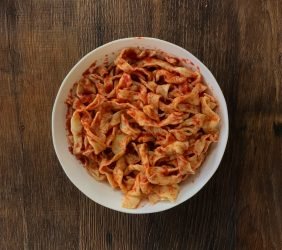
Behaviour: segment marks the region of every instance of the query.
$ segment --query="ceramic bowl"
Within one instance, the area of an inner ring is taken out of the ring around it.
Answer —
[[[174,44],[159,39],[143,37],[135,37],[116,40],[108,43],[95,49],[86,55],[72,68],[63,81],[58,92],[53,108],[52,117],[52,135],[54,147],[61,166],[72,183],[83,193],[98,204],[111,209],[122,212],[136,214],[154,213],[166,210],[176,206],[186,201],[200,191],[213,175],[217,169],[223,156],[227,142],[228,136],[228,114],[225,100],[221,90],[215,78],[206,66],[198,59],[186,50]],[[180,184],[180,192],[176,201],[174,202],[161,201],[153,205],[149,203],[145,203],[136,209],[126,209],[121,206],[123,195],[121,191],[117,190],[113,190],[109,184],[105,182],[99,182],[92,178],[82,166],[80,162],[69,152],[68,147],[67,135],[65,123],[67,107],[64,103],[73,84],[81,78],[83,72],[95,61],[97,61],[97,65],[102,64],[106,57],[108,61],[113,61],[121,49],[128,47],[138,47],[136,46],[153,49],[158,49],[177,57],[186,59],[200,69],[206,83],[218,101],[219,105],[218,112],[221,118],[219,141],[212,145],[204,162],[195,175],[189,178],[184,182]]]

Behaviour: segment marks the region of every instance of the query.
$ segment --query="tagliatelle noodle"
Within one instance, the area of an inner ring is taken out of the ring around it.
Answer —
[[[112,64],[107,66],[93,64],[84,73],[81,79],[73,85],[66,102],[68,106],[66,120],[70,150],[82,163],[90,175],[99,181],[106,181],[114,188],[118,188],[124,193],[123,208],[137,208],[141,201],[147,199],[150,203],[155,203],[161,200],[176,201],[179,191],[179,184],[195,173],[204,160],[211,144],[218,140],[218,127],[220,118],[216,111],[217,105],[216,99],[212,96],[202,78],[200,72],[182,64],[180,60],[160,51],[147,49],[133,48],[125,48],[119,54]]]

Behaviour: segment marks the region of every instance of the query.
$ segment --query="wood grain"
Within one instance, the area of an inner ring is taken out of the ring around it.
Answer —
[[[282,5],[280,0],[179,1],[143,0],[137,1],[115,0],[80,0],[45,0],[31,1],[1,0],[0,5],[0,81],[1,85],[0,100],[0,249],[174,249],[282,249],[282,176],[281,172],[282,152]],[[226,98],[230,119],[230,135],[226,152],[217,173],[197,195],[182,205],[162,213],[136,216],[118,213],[97,205],[82,194],[70,183],[59,164],[52,145],[51,134],[51,111],[56,94],[63,78],[74,64],[86,53],[100,45],[118,38],[132,36],[148,36],[157,37],[177,44],[189,50],[209,67],[217,79]]]

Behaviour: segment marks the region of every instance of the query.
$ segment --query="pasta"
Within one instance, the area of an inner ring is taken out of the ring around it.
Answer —
[[[82,78],[72,86],[66,102],[68,108],[66,118],[70,150],[83,165],[91,176],[100,181],[106,181],[114,188],[120,189],[124,193],[123,208],[137,208],[141,201],[146,199],[153,204],[161,200],[175,201],[179,192],[179,184],[196,172],[204,160],[210,145],[218,140],[218,126],[220,118],[216,112],[217,102],[203,82],[202,76],[199,71],[188,67],[181,60],[156,50],[136,48],[124,48],[111,65],[91,65],[83,74]]]

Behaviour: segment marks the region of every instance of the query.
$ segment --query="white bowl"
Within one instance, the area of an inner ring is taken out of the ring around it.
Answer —
[[[82,58],[71,70],[67,75],[63,81],[58,92],[53,108],[52,117],[52,135],[54,147],[59,161],[68,177],[75,186],[84,194],[97,203],[111,209],[122,212],[136,214],[141,214],[158,212],[166,210],[178,205],[189,199],[194,195],[205,185],[215,172],[219,165],[225,150],[228,137],[228,114],[225,100],[221,90],[215,78],[205,65],[189,52],[182,48],[169,42],[153,38],[139,37],[134,38],[127,38],[113,41],[95,49]],[[219,114],[221,118],[219,141],[212,145],[202,166],[198,169],[197,174],[180,184],[180,192],[176,202],[170,202],[162,201],[154,205],[147,203],[136,209],[126,209],[121,206],[123,194],[118,190],[113,190],[107,182],[99,182],[91,177],[76,158],[69,152],[65,126],[66,108],[65,101],[70,89],[75,82],[81,78],[83,72],[95,61],[99,64],[103,63],[106,55],[109,61],[113,60],[119,51],[123,48],[137,46],[161,50],[180,58],[188,59],[198,66],[207,84],[215,96],[219,103]]]

